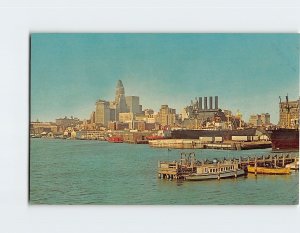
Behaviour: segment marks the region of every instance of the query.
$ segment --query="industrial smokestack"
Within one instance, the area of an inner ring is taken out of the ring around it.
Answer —
[[[209,98],[209,109],[213,109],[213,98],[211,95]]]
[[[202,97],[199,97],[199,109],[202,110]]]
[[[218,109],[218,96],[215,96],[215,109]]]
[[[207,110],[207,97],[204,97],[204,109]]]

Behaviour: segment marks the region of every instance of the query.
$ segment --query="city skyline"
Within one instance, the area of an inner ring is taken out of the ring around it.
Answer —
[[[279,94],[283,98],[288,92],[290,100],[298,99],[299,51],[299,39],[297,34],[32,34],[31,39],[31,120],[51,121],[64,116],[74,116],[87,119],[95,107],[95,102],[99,99],[113,100],[116,81],[121,78],[128,96],[139,96],[144,109],[151,108],[157,112],[162,104],[168,104],[171,108],[175,108],[178,113],[189,104],[191,99],[201,96],[220,96],[220,109],[228,109],[235,113],[238,109],[244,114],[243,119],[247,122],[251,114],[258,114],[267,112],[271,114],[271,122],[277,124],[279,115]]]

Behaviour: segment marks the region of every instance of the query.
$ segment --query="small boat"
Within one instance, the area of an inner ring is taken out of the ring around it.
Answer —
[[[296,162],[295,162],[288,164],[284,167],[289,168],[292,170],[299,170],[299,161],[298,161]]]
[[[115,143],[123,143],[123,139],[120,137],[108,137],[107,140],[108,142]]]
[[[146,139],[151,140],[157,140],[168,139],[163,136],[153,135],[149,135],[151,136],[147,136]]]
[[[262,167],[258,167],[248,166],[248,173],[266,174],[275,174],[279,175],[282,174],[282,175],[286,174],[290,174],[290,170],[289,166],[288,168],[276,168]]]

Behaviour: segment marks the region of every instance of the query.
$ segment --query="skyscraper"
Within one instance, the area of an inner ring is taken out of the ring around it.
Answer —
[[[129,111],[129,112],[136,113],[141,113],[140,108],[139,101],[139,97],[137,96],[126,96],[126,104]]]
[[[115,99],[117,113],[119,113],[128,112],[127,105],[126,107],[125,90],[123,84],[121,80],[118,80],[116,88],[116,92]]]
[[[110,121],[110,112],[111,110],[109,106],[109,102],[107,101],[102,100],[98,100],[96,103],[95,119],[95,123],[100,125],[103,126],[107,126],[109,121]]]

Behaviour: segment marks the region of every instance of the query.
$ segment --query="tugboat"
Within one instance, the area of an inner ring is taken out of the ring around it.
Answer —
[[[123,139],[120,137],[114,136],[110,136],[112,137],[108,137],[107,140],[108,142],[115,143],[123,143]]]

